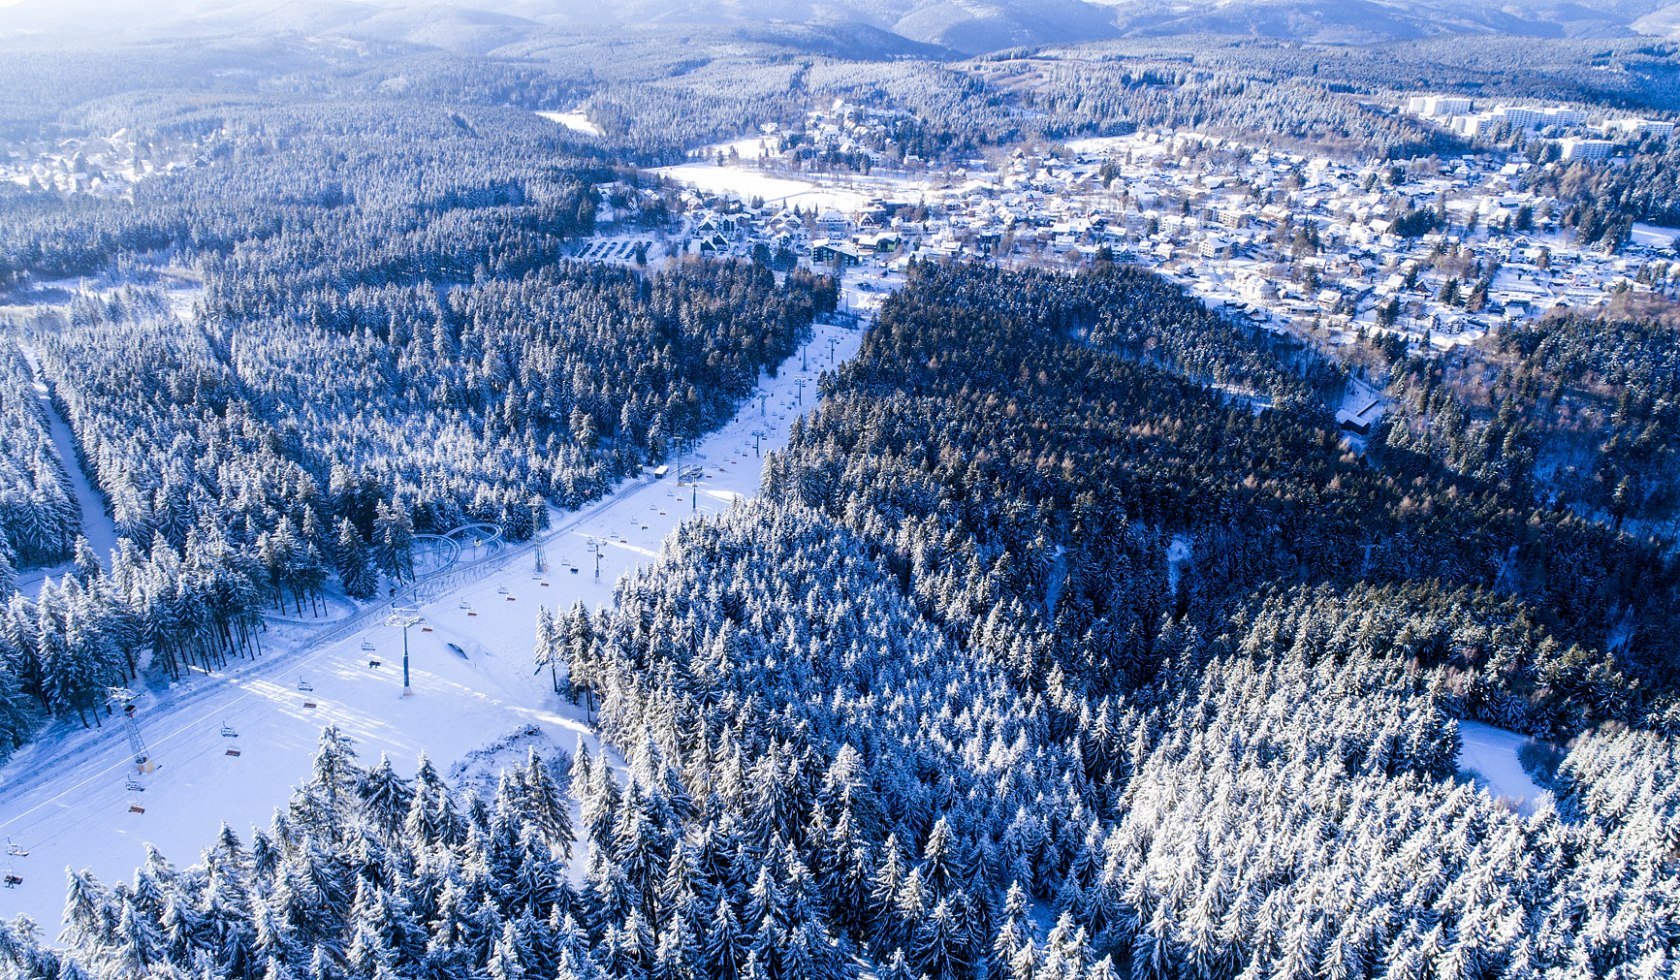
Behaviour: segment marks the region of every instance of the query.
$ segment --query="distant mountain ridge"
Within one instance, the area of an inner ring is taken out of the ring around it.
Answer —
[[[106,0],[27,0],[13,7],[0,7],[0,37],[87,34],[100,29],[181,36],[254,32],[344,36],[355,39],[484,52],[539,34],[586,28],[706,27],[760,32],[796,28],[854,32],[843,44],[856,44],[860,28],[901,39],[908,47],[886,44],[888,54],[920,53],[918,46],[969,55],[1015,47],[1130,37],[1213,34],[1327,43],[1363,44],[1454,34],[1488,33],[1540,37],[1624,37],[1641,34],[1680,39],[1680,4],[1669,0],[1175,0],[774,0],[471,0],[425,4],[391,0],[177,0],[172,4],[136,4]]]

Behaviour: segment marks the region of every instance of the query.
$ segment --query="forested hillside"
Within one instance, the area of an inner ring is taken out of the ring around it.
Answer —
[[[70,556],[80,529],[80,514],[68,488],[62,465],[50,440],[40,400],[33,387],[35,378],[21,350],[13,343],[0,346],[0,540],[0,595],[10,591],[16,568],[52,564]]]
[[[22,191],[0,225],[0,282],[89,277],[89,290],[17,327],[40,354],[42,373],[125,544],[115,556],[80,557],[76,575],[32,598],[10,594],[0,655],[0,688],[21,693],[4,717],[0,746],[25,742],[47,716],[95,723],[105,686],[167,676],[257,652],[264,608],[304,613],[333,589],[362,601],[413,578],[413,536],[492,521],[515,543],[546,527],[550,506],[576,507],[729,418],[763,371],[785,360],[836,300],[832,281],[802,271],[780,278],[747,262],[674,261],[657,270],[567,263],[563,246],[593,231],[597,206],[641,180],[522,109],[471,104],[455,109],[370,93],[378,81],[325,74],[295,80],[306,92],[283,98],[171,95],[137,107],[123,98],[78,108],[90,120],[120,113],[145,132],[140,146],[196,146],[196,163],[136,183],[131,200]],[[70,559],[80,525],[22,356],[9,342],[0,361],[0,438],[5,445],[0,571]],[[185,318],[157,281],[165,261],[203,283]],[[481,68],[466,98],[498,98],[517,84]]]
[[[73,879],[65,953],[50,952],[15,927],[0,948],[22,977],[208,970],[218,976],[892,977],[1242,977],[1617,976],[1620,963],[1660,976],[1672,960],[1668,913],[1680,899],[1671,852],[1680,829],[1669,687],[1635,688],[1580,634],[1603,610],[1558,610],[1485,559],[1510,545],[1499,522],[1470,539],[1462,521],[1487,521],[1497,490],[1478,498],[1447,478],[1402,484],[1340,452],[1307,406],[1254,413],[1083,336],[1092,308],[1170,333],[1188,329],[1144,275],[1112,269],[1078,278],[924,266],[885,308],[858,358],[829,378],[824,404],[765,473],[765,499],[679,530],[658,564],[619,583],[615,610],[561,616],[554,637],[574,696],[599,698],[601,729],[629,763],[625,786],[602,759],[577,758],[570,785],[582,806],[575,831],[538,761],[506,775],[494,801],[452,796],[426,766],[414,782],[354,766],[342,736],[325,736],[314,776],[250,845],[227,833],[187,872],[156,856],[129,886]],[[1457,778],[1458,719],[1471,716],[1579,740],[1553,776],[1559,804],[1525,820]],[[1173,573],[1165,544],[1175,533],[1195,540],[1190,563]],[[1636,547],[1604,535],[1594,545],[1635,561]],[[577,839],[582,882],[559,873]],[[1513,516],[1510,535],[1561,517]]]
[[[1560,35],[1533,38],[1516,12],[1333,0],[1181,4],[1169,12],[1113,0],[773,0],[446,4],[179,0],[187,10],[112,9],[105,24],[41,0],[20,20],[0,11],[0,838],[0,980],[1674,980],[1680,953],[1680,270],[1658,224],[1680,224],[1680,44],[1624,33],[1661,0],[1620,0],[1612,13],[1548,2],[1529,12]],[[15,914],[52,916],[61,864],[70,863],[62,935]],[[1200,23],[1237,36],[1158,36]]]

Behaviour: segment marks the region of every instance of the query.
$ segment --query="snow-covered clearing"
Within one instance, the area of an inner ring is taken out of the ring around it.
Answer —
[[[707,192],[732,194],[744,200],[759,197],[769,203],[780,203],[789,206],[825,208],[853,211],[862,208],[868,199],[864,194],[824,187],[809,181],[772,176],[750,167],[725,165],[703,162],[692,162],[679,165],[657,168],[651,172]]]
[[[1190,562],[1193,554],[1193,543],[1191,538],[1183,533],[1175,533],[1171,538],[1166,550],[1166,557],[1168,569],[1168,591],[1173,597],[1177,595],[1184,567]]]
[[[1635,243],[1658,249],[1676,247],[1680,247],[1680,228],[1675,228],[1642,223],[1636,223],[1632,226],[1631,237]]]
[[[1544,791],[1520,765],[1517,753],[1530,738],[1520,734],[1475,721],[1459,721],[1462,744],[1457,766],[1491,794],[1506,801],[1518,812],[1526,815],[1533,812]]]
[[[925,201],[953,188],[949,181],[939,177],[881,173],[864,174],[805,171],[792,175],[770,173],[751,162],[763,155],[757,137],[705,148],[689,163],[652,169],[653,173],[709,193],[733,195],[744,201],[760,197],[766,202],[806,208],[833,209],[849,213],[859,211],[875,200]],[[726,154],[734,148],[744,163],[717,163],[716,156],[720,151]]]
[[[580,108],[565,112],[549,111],[538,111],[535,115],[571,130],[593,136],[602,136],[602,130],[588,119],[585,112]]]
[[[534,574],[535,544],[510,549],[450,579],[463,579],[421,607],[425,624],[408,630],[414,697],[402,699],[402,636],[376,607],[327,625],[279,624],[264,637],[265,655],[212,675],[196,673],[180,686],[139,700],[137,720],[159,769],[143,778],[144,792],[125,788],[133,769],[120,724],[109,718],[101,731],[68,730],[26,748],[0,772],[0,833],[31,854],[10,860],[24,883],[0,894],[0,919],[27,913],[55,937],[60,926],[66,866],[90,869],[104,880],[126,879],[144,858],[143,843],[155,843],[171,860],[189,864],[224,821],[243,835],[263,824],[307,774],[320,728],[333,723],[352,737],[366,762],[388,752],[400,771],[410,774],[423,751],[443,770],[484,744],[534,724],[567,753],[586,741],[599,751],[581,710],[551,693],[547,676],[535,676],[531,660],[537,609],[605,605],[618,576],[655,558],[665,536],[692,513],[719,513],[758,490],[763,454],[785,444],[793,418],[815,404],[815,380],[821,371],[856,352],[862,331],[820,324],[807,349],[807,371],[796,353],[774,378],[760,377],[762,398],[750,398],[731,422],[682,459],[682,469],[703,468],[696,486],[677,486],[674,476],[628,480],[603,501],[562,518],[540,543],[549,572]],[[600,578],[595,577],[594,541],[600,543]],[[805,381],[803,405],[795,382]]]
[[[1121,136],[1091,137],[1068,141],[1065,145],[1068,151],[1077,156],[1113,156],[1130,154],[1134,160],[1155,158],[1164,154],[1167,144],[1157,136],[1147,133],[1135,133]]]

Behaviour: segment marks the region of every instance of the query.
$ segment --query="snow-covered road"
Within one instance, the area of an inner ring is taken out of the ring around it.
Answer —
[[[692,513],[717,513],[758,489],[763,455],[785,444],[793,419],[815,404],[815,380],[822,369],[855,353],[862,331],[820,324],[807,349],[808,371],[795,353],[724,428],[705,439],[682,463],[705,470],[696,487],[677,486],[674,478],[628,480],[605,500],[564,518],[541,541],[549,572],[534,574],[534,545],[475,566],[473,574],[423,606],[424,624],[409,631],[414,698],[401,698],[402,634],[378,611],[362,612],[351,623],[277,628],[265,640],[265,655],[213,675],[194,674],[189,681],[139,702],[138,720],[158,769],[142,778],[143,792],[126,788],[133,770],[120,726],[112,718],[100,731],[62,730],[19,753],[0,773],[0,833],[30,855],[5,858],[24,883],[0,893],[0,918],[29,914],[53,937],[59,929],[66,867],[89,868],[103,880],[125,879],[144,858],[144,843],[155,843],[173,862],[191,863],[224,821],[244,836],[287,800],[291,787],[306,777],[319,730],[332,723],[353,737],[367,761],[387,752],[399,770],[410,774],[422,751],[443,769],[476,748],[527,724],[536,724],[568,752],[592,736],[579,710],[551,693],[547,676],[535,676],[531,656],[538,607],[564,610],[580,599],[591,608],[609,603],[614,580],[658,555],[661,539]],[[601,542],[601,574],[597,581],[591,543]]]

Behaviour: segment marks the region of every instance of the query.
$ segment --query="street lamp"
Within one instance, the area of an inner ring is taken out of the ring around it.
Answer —
[[[410,627],[421,622],[423,618],[416,607],[398,607],[394,606],[386,621],[386,626],[401,627],[403,634],[403,697],[412,696],[410,677],[410,664],[408,638],[408,631]]]

